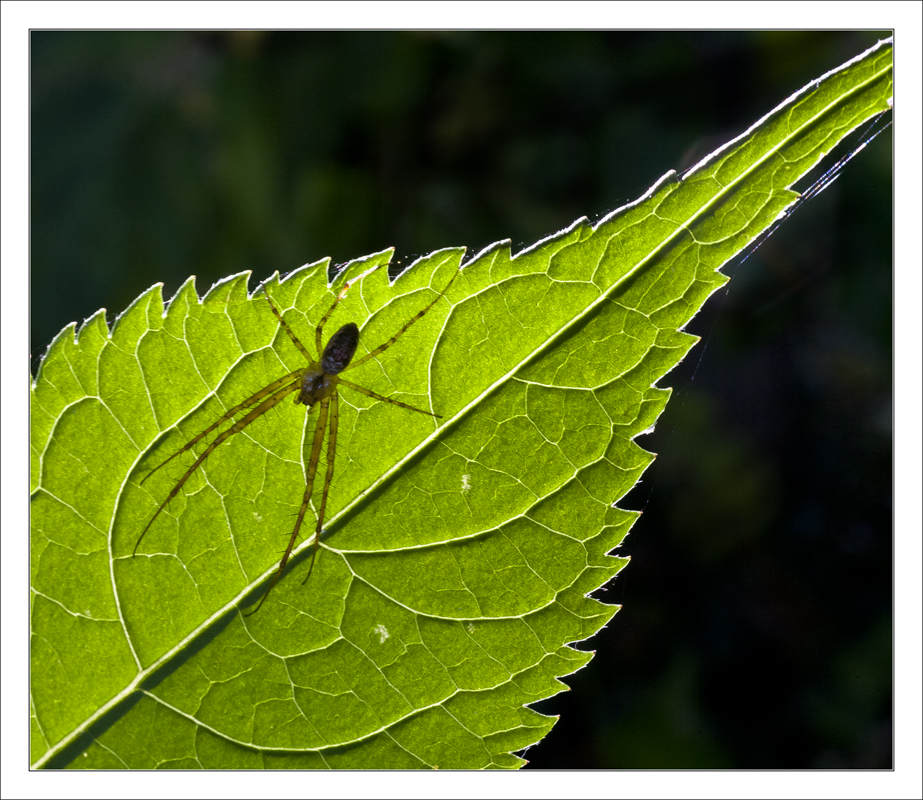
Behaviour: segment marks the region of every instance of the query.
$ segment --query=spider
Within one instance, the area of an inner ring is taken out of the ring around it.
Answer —
[[[144,528],[133,550],[134,557],[144,537],[159,515],[211,453],[228,438],[241,431],[288,396],[295,393],[294,403],[307,405],[309,414],[319,405],[306,481],[306,489],[296,521],[278,567],[268,589],[255,609],[244,616],[250,616],[259,610],[281,577],[294,548],[311,499],[325,432],[329,425],[326,471],[314,535],[314,543],[310,566],[303,584],[309,579],[314,567],[325,514],[328,495],[334,471],[338,418],[338,387],[343,386],[377,400],[434,417],[439,415],[378,394],[341,377],[341,373],[359,366],[376,357],[389,348],[412,325],[424,316],[447,292],[458,274],[457,270],[443,290],[389,339],[356,361],[352,360],[358,345],[359,327],[351,322],[340,327],[328,340],[326,346],[322,346],[323,327],[354,281],[346,283],[318,324],[315,330],[316,349],[320,356],[316,360],[294,333],[271,299],[264,283],[260,286],[271,310],[294,345],[308,361],[308,365],[279,378],[236,405],[146,475],[141,484],[175,458],[190,450],[205,437],[244,410],[256,406],[214,438],[178,481]]]

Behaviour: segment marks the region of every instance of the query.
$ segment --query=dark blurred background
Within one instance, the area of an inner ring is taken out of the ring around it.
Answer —
[[[889,32],[589,32],[32,32],[31,326],[33,371],[50,340],[66,325],[106,307],[110,321],[146,288],[162,280],[167,298],[193,273],[201,295],[216,279],[250,268],[258,279],[329,255],[337,263],[394,245],[403,264],[438,247],[467,245],[472,251],[507,237],[517,250],[585,215],[593,219],[637,197],[669,168],[683,169],[738,134],[801,86],[873,45]],[[888,767],[892,765],[891,488],[892,206],[890,129],[847,166],[839,180],[802,208],[742,264],[727,269],[735,277],[687,328],[704,339],[662,383],[675,391],[656,431],[638,442],[661,456],[620,506],[645,511],[621,549],[634,560],[599,598],[625,605],[606,630],[581,646],[598,652],[590,667],[565,679],[574,691],[543,701],[539,710],[562,717],[550,735],[525,755],[535,768],[735,768]]]

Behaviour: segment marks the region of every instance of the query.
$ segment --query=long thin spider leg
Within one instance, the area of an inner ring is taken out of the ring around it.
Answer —
[[[319,541],[325,514],[329,490],[334,472],[338,419],[338,395],[335,391],[330,397],[331,409],[327,456],[327,469],[324,482],[321,505],[319,510],[314,537],[314,544],[311,561],[308,573],[302,585],[306,584],[313,571],[319,546]]]
[[[263,401],[255,408],[232,426],[217,436],[179,480],[168,496],[160,505],[155,513],[142,532],[131,555],[135,556],[143,538],[154,522],[167,505],[179,492],[185,483],[212,452],[222,443],[232,435],[242,430],[267,411],[279,403],[285,397],[300,387],[300,383],[296,382],[288,386],[285,386]]]
[[[299,340],[272,301],[263,284],[260,285],[273,313],[276,317],[296,347],[304,356],[309,362],[314,363],[317,359],[313,358],[305,346]],[[318,347],[318,351],[321,352],[320,347]]]
[[[328,416],[329,398],[324,398],[320,403],[320,409],[316,426],[306,481],[306,488],[303,500],[290,539],[271,584],[255,609],[243,616],[251,616],[259,610],[281,577],[296,543],[302,523],[311,499],[315,477]]]
[[[230,409],[215,422],[195,437],[164,461],[154,468],[141,480],[140,485],[144,484],[151,476],[179,455],[190,450],[206,436],[240,411],[253,405],[269,394],[274,392],[289,382],[303,374],[304,370],[298,370],[282,377],[265,387],[237,405]]]
[[[357,367],[380,354],[388,348],[413,324],[421,318],[445,295],[460,272],[458,269],[443,290],[422,310],[418,313],[410,320],[393,336],[383,344],[359,359],[351,363],[344,371]]]
[[[344,286],[318,324],[315,331],[316,337],[316,346],[318,353],[323,354],[322,337],[322,333],[324,326],[338,304],[345,296],[352,282],[348,282]]]
[[[338,383],[360,393],[364,394],[377,400],[389,403],[410,410],[429,415],[434,417],[441,418],[441,415],[406,404],[388,397],[383,396],[356,384],[350,382],[338,377]]]

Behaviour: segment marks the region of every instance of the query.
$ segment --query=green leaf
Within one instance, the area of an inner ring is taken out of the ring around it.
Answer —
[[[885,42],[812,84],[681,178],[670,172],[641,199],[591,226],[583,219],[511,258],[508,242],[497,243],[466,263],[448,293],[389,350],[349,374],[356,383],[442,415],[436,421],[343,389],[336,463],[321,551],[311,581],[302,587],[311,538],[307,537],[261,613],[244,619],[239,608],[258,600],[274,570],[303,495],[314,417],[288,401],[216,449],[152,526],[135,558],[131,552],[146,523],[193,459],[187,453],[140,486],[150,470],[239,401],[304,362],[260,296],[247,297],[248,274],[232,276],[199,300],[191,278],[165,309],[158,286],[143,294],[108,331],[103,312],[54,339],[32,388],[32,754],[34,766],[103,768],[200,767],[516,767],[524,762],[513,754],[541,739],[555,721],[525,707],[566,688],[558,679],[584,666],[593,655],[570,646],[595,634],[617,610],[588,597],[628,562],[611,555],[638,514],[614,507],[654,458],[633,441],[653,426],[671,393],[655,385],[697,341],[681,331],[708,296],[727,280],[717,270],[770,226],[798,197],[789,187],[850,131],[890,106],[892,46]],[[316,262],[267,287],[292,329],[313,350],[315,325],[346,281],[362,273],[327,324],[327,332],[352,319],[361,329],[360,355],[386,340],[448,284],[466,252],[457,247],[429,254],[389,285],[385,269],[391,249],[351,263],[328,288],[328,261]]]

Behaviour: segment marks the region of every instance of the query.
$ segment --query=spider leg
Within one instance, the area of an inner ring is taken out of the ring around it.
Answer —
[[[303,344],[299,340],[276,307],[265,288],[264,284],[260,285],[273,313],[276,317],[296,347],[310,363],[315,363],[316,359],[314,359]]]
[[[341,378],[337,378],[339,383],[353,390],[361,393],[380,401],[386,402],[406,409],[429,415],[434,417],[441,418],[441,415],[412,406],[378,394],[361,386],[347,381]]]
[[[450,280],[443,290],[422,310],[411,319],[393,336],[383,344],[347,366],[344,371],[357,367],[375,357],[383,352],[388,348],[413,324],[421,318],[445,295],[460,272],[460,269],[455,272]]]
[[[255,609],[243,616],[251,616],[259,610],[281,577],[297,541],[300,528],[310,502],[328,416],[329,398],[324,398],[320,403],[320,409],[316,426],[306,481],[306,488],[302,504],[294,527],[278,568],[268,589]]]
[[[316,328],[316,347],[319,353],[323,354],[322,337],[322,333],[324,326],[338,304],[345,296],[352,282],[348,282],[344,286],[318,324]]]
[[[321,503],[314,536],[314,544],[311,561],[308,573],[302,585],[307,583],[315,564],[326,508],[329,490],[332,480],[334,469],[338,419],[338,395],[335,390],[330,399],[331,409],[327,456],[327,469],[325,477]]]
[[[300,382],[296,381],[290,385],[284,386],[271,395],[232,426],[217,436],[179,480],[165,500],[161,503],[157,510],[142,532],[131,555],[135,556],[138,548],[147,532],[159,515],[173,498],[177,495],[183,486],[196,470],[217,447],[232,435],[241,431],[267,411],[279,403],[285,397],[300,387]]]
[[[168,458],[150,471],[141,481],[140,486],[160,469],[181,454],[190,450],[206,436],[222,424],[233,417],[240,411],[253,405],[269,394],[273,393],[297,377],[301,376],[304,370],[298,370],[282,377],[265,387],[237,405],[230,409],[215,422],[199,434]]]

